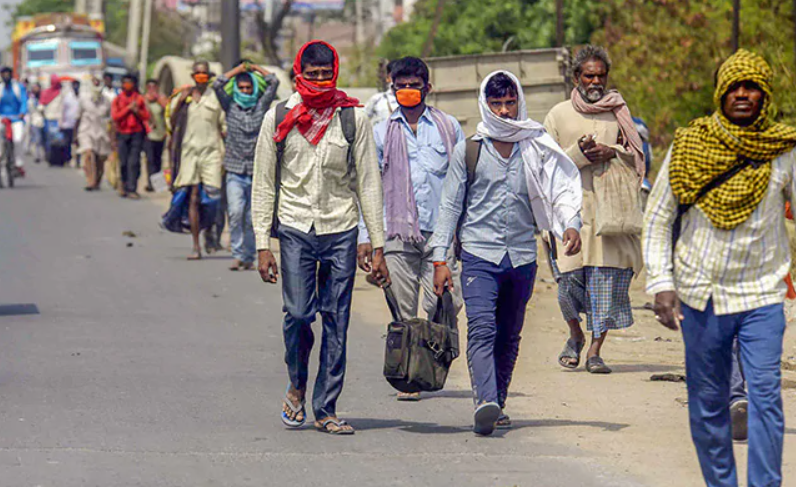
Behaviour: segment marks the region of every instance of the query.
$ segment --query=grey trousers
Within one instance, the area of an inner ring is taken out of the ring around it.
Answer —
[[[425,240],[419,243],[407,243],[397,239],[387,240],[384,252],[392,282],[392,288],[399,305],[400,310],[404,319],[417,318],[421,286],[424,294],[423,303],[423,310],[427,315],[429,320],[433,318],[436,308],[437,300],[433,285],[434,271],[432,255],[432,248],[427,244],[432,234],[428,232],[422,232]],[[454,287],[452,294],[457,314],[461,310],[463,303],[461,292],[460,275],[460,269],[451,249],[448,255],[447,261],[453,275]]]

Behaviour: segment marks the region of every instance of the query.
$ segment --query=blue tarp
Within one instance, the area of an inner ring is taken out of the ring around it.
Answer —
[[[170,207],[167,212],[163,215],[161,226],[166,230],[177,233],[190,233],[189,209],[190,203],[190,187],[177,188],[173,195]],[[205,189],[203,185],[199,185],[200,199],[200,230],[208,229],[212,225],[219,210],[221,201],[220,192],[216,195],[211,196]]]

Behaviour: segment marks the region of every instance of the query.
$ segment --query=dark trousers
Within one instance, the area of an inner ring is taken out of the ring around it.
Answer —
[[[138,180],[139,180],[141,167],[140,160],[145,135],[143,131],[130,134],[117,133],[117,147],[122,185],[124,191],[130,193],[137,192]]]
[[[748,486],[753,487],[778,487],[783,484],[781,472],[784,432],[784,415],[781,394],[781,361],[785,323],[783,304],[766,306],[745,312],[716,316],[711,300],[704,312],[682,305],[684,319],[681,325],[685,345],[688,398],[691,432],[707,487],[738,487],[738,482],[732,442],[730,406],[733,352],[736,336],[740,357],[740,362],[748,387]]]
[[[467,353],[473,391],[477,405],[487,402],[496,402],[504,409],[513,372],[517,360],[526,306],[532,294],[537,268],[536,262],[514,268],[507,253],[499,266],[466,252],[462,252],[462,268],[461,285],[468,321],[468,336]]]
[[[74,139],[74,129],[61,129],[64,136],[65,142],[65,156],[66,164],[70,162],[72,158],[72,146]]]
[[[314,336],[311,326],[319,311],[322,319],[322,334],[319,365],[312,400],[312,406],[315,418],[319,419],[336,415],[337,400],[343,388],[346,366],[346,345],[356,264],[357,228],[341,233],[318,236],[312,228],[307,234],[281,224],[279,231],[281,258],[282,287],[285,317],[283,329],[286,351],[285,359],[291,384],[298,389],[305,389],[307,384],[309,358],[314,342]]]
[[[144,144],[144,148],[147,159],[148,178],[162,170],[162,156],[164,149],[165,141],[153,141],[147,138]],[[150,186],[152,181],[148,181]]]

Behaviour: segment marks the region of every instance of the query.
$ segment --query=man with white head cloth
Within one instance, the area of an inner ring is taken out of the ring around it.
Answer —
[[[532,293],[537,267],[536,231],[551,231],[564,242],[566,254],[574,254],[580,251],[580,211],[582,195],[579,171],[566,154],[546,132],[541,124],[528,118],[523,91],[518,79],[508,71],[497,71],[486,77],[481,86],[479,100],[482,120],[474,137],[458,144],[454,150],[443,189],[440,213],[430,245],[434,250],[435,292],[441,295],[445,288],[453,288],[454,282],[446,261],[446,253],[457,234],[462,248],[462,292],[468,316],[468,360],[475,400],[474,433],[488,436],[497,427],[509,427],[511,423],[504,411],[509,385],[518,354],[526,306]]]

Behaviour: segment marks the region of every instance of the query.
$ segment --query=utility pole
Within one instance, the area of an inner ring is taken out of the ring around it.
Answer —
[[[222,38],[221,47],[221,62],[225,69],[231,69],[240,59],[240,7],[239,0],[221,0],[221,34]]]
[[[130,0],[130,5],[128,22],[127,41],[126,47],[127,55],[127,65],[130,67],[135,66],[135,64],[138,59],[138,48],[139,34],[141,22],[141,0]]]
[[[152,15],[153,0],[145,0],[145,5],[143,23],[143,29],[141,47],[141,54],[139,68],[139,75],[142,79],[145,79],[147,75],[148,57],[150,38]]]
[[[84,14],[88,13],[87,10],[86,0],[76,0],[74,9],[75,13],[82,14]]]
[[[563,4],[563,0],[556,0],[556,47],[563,47],[564,43],[564,21]]]
[[[732,46],[733,52],[737,52],[739,48],[740,30],[740,0],[733,0],[733,9],[732,32]]]
[[[355,33],[355,43],[357,47],[361,47],[364,42],[364,10],[362,4],[363,0],[355,0],[355,14],[356,18]]]

